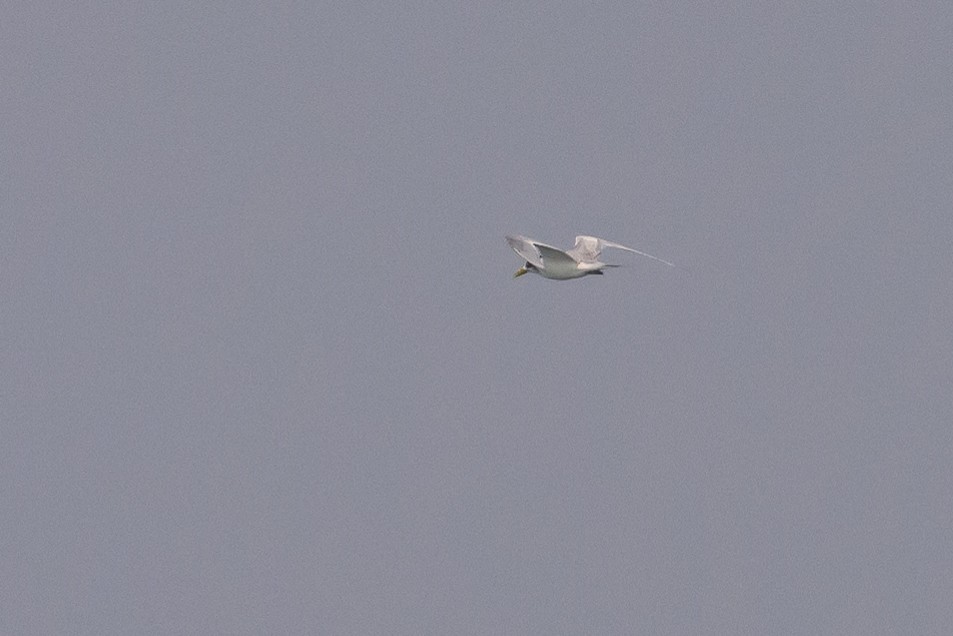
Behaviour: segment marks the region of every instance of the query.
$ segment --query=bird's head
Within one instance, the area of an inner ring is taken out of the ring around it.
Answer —
[[[515,273],[513,277],[516,278],[533,271],[536,271],[537,268],[527,261],[524,266],[519,268]]]

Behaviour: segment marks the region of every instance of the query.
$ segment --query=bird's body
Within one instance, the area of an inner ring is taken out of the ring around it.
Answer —
[[[591,236],[577,236],[574,247],[565,251],[537,241],[520,236],[506,236],[507,243],[526,263],[516,272],[515,278],[531,271],[549,279],[564,280],[573,279],[592,274],[602,274],[605,267],[618,267],[604,263],[598,259],[604,248],[616,248],[651,258],[673,267],[673,264],[651,255],[628,247]]]

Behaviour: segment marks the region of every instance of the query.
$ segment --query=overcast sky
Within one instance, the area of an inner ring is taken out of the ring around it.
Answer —
[[[949,3],[685,3],[362,3],[30,2],[4,8],[0,39],[0,632],[7,634],[505,634],[951,634],[953,630],[953,18]],[[604,255],[624,267],[569,282],[511,276],[521,263],[503,239],[517,233],[568,248],[576,234],[597,235],[674,261],[677,269],[621,251]]]

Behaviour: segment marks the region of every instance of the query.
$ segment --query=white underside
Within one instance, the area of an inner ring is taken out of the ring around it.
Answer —
[[[605,265],[602,263],[568,263],[562,261],[553,263],[547,263],[545,268],[541,269],[537,268],[535,271],[542,276],[551,279],[564,280],[578,278],[599,270]]]

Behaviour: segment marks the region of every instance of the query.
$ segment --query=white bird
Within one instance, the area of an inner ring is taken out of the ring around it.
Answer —
[[[591,236],[576,236],[574,247],[564,251],[546,244],[520,236],[505,236],[507,243],[525,261],[525,265],[516,271],[514,278],[532,272],[551,279],[564,280],[576,278],[591,274],[601,275],[605,267],[619,267],[598,261],[603,248],[614,248],[629,251],[661,262],[673,268],[675,265],[658,257],[615,243]]]

